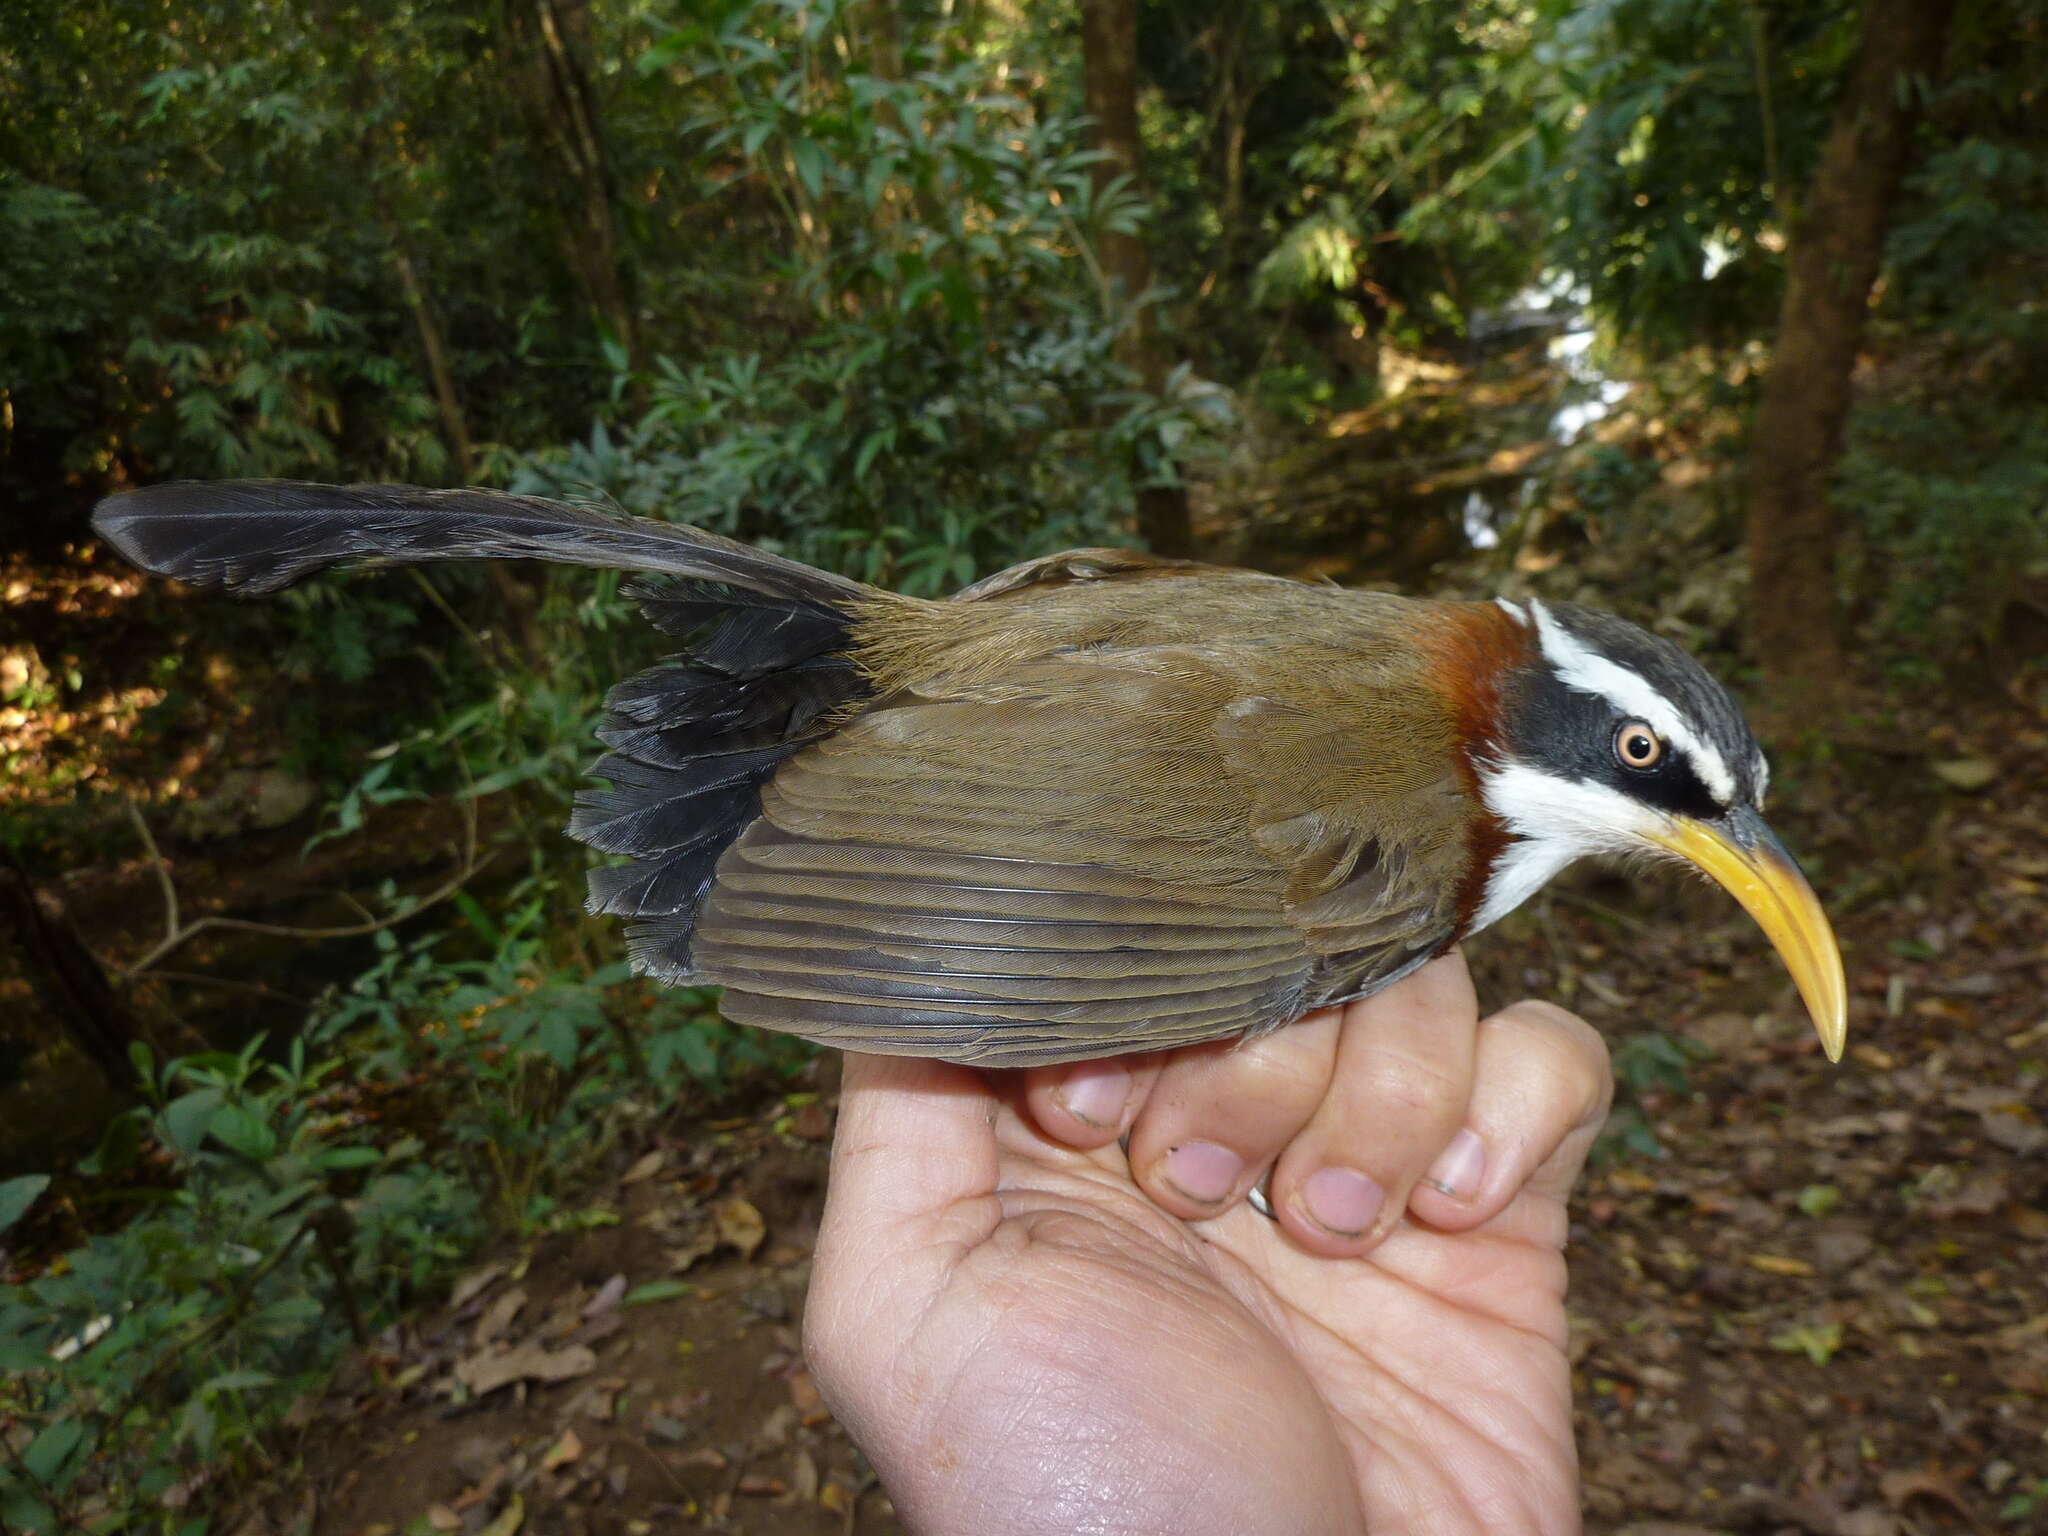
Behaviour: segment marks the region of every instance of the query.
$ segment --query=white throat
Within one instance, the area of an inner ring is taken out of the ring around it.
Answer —
[[[1570,864],[1587,855],[1636,855],[1655,848],[1644,835],[1665,820],[1658,812],[1604,785],[1562,779],[1520,762],[1480,765],[1481,796],[1488,809],[1501,819],[1512,836],[1490,876],[1469,931],[1479,932],[1516,908]]]

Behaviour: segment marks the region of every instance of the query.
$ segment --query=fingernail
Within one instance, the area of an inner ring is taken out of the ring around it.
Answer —
[[[1215,1204],[1232,1193],[1243,1169],[1243,1159],[1225,1147],[1204,1141],[1192,1141],[1173,1148],[1164,1160],[1163,1173],[1166,1180],[1188,1199],[1201,1204]]]
[[[1111,1064],[1093,1063],[1071,1071],[1056,1091],[1056,1097],[1069,1113],[1082,1122],[1100,1129],[1114,1129],[1120,1124],[1131,1083],[1130,1073],[1124,1068]]]
[[[1302,1198],[1309,1214],[1317,1223],[1336,1235],[1350,1237],[1362,1235],[1371,1227],[1384,1202],[1384,1191],[1373,1179],[1353,1169],[1333,1166],[1320,1169],[1305,1180],[1302,1187]]]
[[[1458,1131],[1425,1176],[1425,1182],[1443,1194],[1461,1200],[1468,1199],[1476,1193],[1483,1179],[1485,1164],[1484,1144],[1474,1132],[1467,1128]]]

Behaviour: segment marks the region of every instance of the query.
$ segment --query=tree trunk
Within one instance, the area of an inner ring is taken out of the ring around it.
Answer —
[[[1766,710],[1783,722],[1826,722],[1838,701],[1845,667],[1836,595],[1836,525],[1829,484],[1841,447],[1870,294],[1879,269],[1892,204],[1908,162],[1922,95],[1907,77],[1936,74],[1955,0],[1871,0],[1864,12],[1860,49],[1836,107],[1828,138],[1790,234],[1785,291],[1773,357],[1752,428],[1748,536],[1754,637],[1766,685]]]
[[[1093,120],[1092,143],[1108,157],[1093,167],[1092,176],[1098,196],[1121,175],[1142,186],[1143,160],[1137,113],[1137,29],[1135,0],[1084,0],[1081,5],[1086,107]],[[1142,238],[1135,234],[1104,232],[1098,250],[1112,290],[1111,306],[1130,306],[1129,318],[1118,338],[1118,355],[1156,393],[1162,389],[1168,368],[1148,311],[1136,305],[1151,286],[1151,262]],[[1185,487],[1142,487],[1138,494],[1138,532],[1154,552],[1181,557],[1192,552],[1192,530]]]

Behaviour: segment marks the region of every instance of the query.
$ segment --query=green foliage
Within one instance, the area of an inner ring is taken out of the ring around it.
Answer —
[[[1501,302],[1534,275],[1543,255],[1539,228],[1516,214],[1498,191],[1515,185],[1534,148],[1529,101],[1536,88],[1527,7],[1481,0],[1423,7],[1376,0],[1336,7],[1282,0],[1246,4],[1207,1],[1142,8],[1140,53],[1159,95],[1147,108],[1148,172],[1162,201],[1161,270],[1181,287],[1176,328],[1209,366],[1232,372],[1308,341],[1324,344],[1323,368],[1342,355],[1341,334],[1388,335],[1410,346],[1461,334],[1474,310]],[[1285,317],[1255,316],[1245,297]]]
[[[2042,1510],[2048,1510],[2048,1477],[2036,1477],[2029,1479],[2023,1478],[2001,1504],[1998,1511],[1998,1518],[2003,1523],[2016,1525],[2029,1520]]]
[[[515,86],[531,78],[512,16],[436,0],[411,7],[405,27],[338,27],[327,9],[287,0],[177,7],[19,0],[0,48],[0,240],[0,383],[13,409],[1,429],[18,444],[0,475],[48,465],[101,477],[118,459],[146,475],[301,474],[438,480],[455,466],[421,347],[423,315],[441,327],[477,438],[502,430],[561,435],[601,387],[600,354],[561,241],[551,157],[521,151],[545,131]],[[423,304],[401,282],[399,260],[411,261]],[[564,398],[560,381],[580,368],[583,384]]]
[[[803,328],[775,349],[737,348],[686,363],[663,357],[640,385],[649,407],[619,435],[600,428],[585,445],[523,464],[519,487],[603,492],[627,507],[773,543],[800,558],[914,592],[939,594],[1002,562],[1079,543],[1122,540],[1138,486],[1170,479],[1175,461],[1213,420],[1213,406],[1182,375],[1175,400],[1146,396],[1113,352],[1129,310],[1105,290],[1092,246],[1102,231],[1134,229],[1140,209],[1123,191],[1096,196],[1078,123],[996,90],[985,65],[932,48],[907,60],[900,79],[838,47],[861,8],[845,0],[819,5],[733,3],[656,41],[642,69],[724,81],[725,91],[695,122],[706,155],[736,166],[720,196],[768,201],[780,212],[787,255],[776,276]]]
[[[1735,341],[1767,328],[1775,314],[1779,251],[1790,208],[1818,155],[1833,91],[1855,43],[1853,6],[1772,2],[1731,7],[1716,0],[1547,0],[1539,8],[1537,59],[1542,67],[1541,146],[1527,193],[1552,205],[1551,258],[1589,285],[1595,306],[1621,334],[1653,350],[1671,350],[1704,339]]]
[[[741,1071],[792,1072],[813,1054],[802,1042],[761,1037],[718,1019],[712,992],[662,989],[631,979],[622,961],[591,968],[548,961],[549,934],[572,896],[544,871],[524,879],[487,912],[476,900],[462,903],[471,929],[489,945],[482,959],[450,959],[447,934],[400,942],[388,930],[377,935],[381,958],[311,1022],[308,1038],[342,1048],[365,1079],[404,1086],[422,1100],[423,1120],[434,1127],[429,1155],[435,1169],[476,1193],[495,1228],[521,1232],[545,1225],[617,1135],[618,1115],[644,1115],[692,1082],[720,1091]],[[416,1277],[423,1278],[444,1254],[422,1254]]]
[[[2023,583],[2048,571],[2048,413],[2037,391],[2013,400],[1950,389],[1948,365],[1929,372],[1924,383],[1863,407],[1851,419],[1851,442],[1838,471],[1835,500],[1858,518],[1864,540],[1850,577],[1880,624],[1912,654],[1945,653],[1995,637],[2003,620],[2006,601]],[[2048,380],[2048,328],[2036,326],[2041,333],[2030,348],[2007,340],[1995,349],[2006,370]]]
[[[395,1302],[406,1267],[403,1249],[430,1231],[475,1234],[474,1200],[460,1188],[414,1171],[417,1141],[377,1147],[323,1109],[322,1090],[339,1063],[312,1061],[300,1042],[280,1060],[264,1061],[258,1041],[235,1053],[213,1053],[157,1064],[138,1046],[135,1063],[147,1102],[113,1121],[89,1165],[95,1174],[118,1175],[145,1156],[168,1163],[177,1180],[121,1232],[95,1237],[29,1284],[0,1290],[0,1410],[15,1422],[15,1457],[0,1463],[0,1506],[10,1530],[40,1532],[117,1520],[174,1525],[169,1489],[190,1484],[208,1464],[237,1456],[349,1339],[348,1320]]]
[[[47,1175],[28,1175],[0,1181],[0,1234],[24,1217],[51,1182]]]
[[[1667,1153],[1653,1130],[1643,1101],[1655,1094],[1685,1094],[1691,1091],[1691,1068],[1712,1055],[1711,1049],[1693,1039],[1663,1031],[1645,1031],[1626,1036],[1614,1046],[1612,1054],[1618,1101],[1593,1149],[1594,1159],[1606,1163],[1663,1158]]]
[[[1566,489],[1573,502],[1591,518],[1606,519],[1624,515],[1640,496],[1659,481],[1659,466],[1652,457],[1632,455],[1614,447],[1595,444],[1574,459],[1566,479]]]

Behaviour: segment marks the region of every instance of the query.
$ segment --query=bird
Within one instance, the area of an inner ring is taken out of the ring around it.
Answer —
[[[1836,937],[1813,890],[1762,816],[1770,769],[1738,705],[1701,664],[1673,642],[1595,608],[1532,597],[1453,601],[1346,588],[1112,548],[1070,550],[1014,565],[939,601],[894,594],[707,531],[594,506],[479,489],[233,481],[167,483],[113,494],[95,508],[95,531],[137,567],[198,586],[266,594],[332,565],[527,558],[633,572],[627,592],[679,651],[608,691],[592,788],[578,795],[567,832],[611,859],[589,871],[588,909],[624,919],[632,968],[665,984],[718,984],[727,1018],[846,1049],[994,1067],[1042,1066],[1259,1034],[1380,990],[1496,922],[1583,856],[1675,858],[1720,884],[1754,917],[1785,963],[1831,1061],[1846,1041],[1846,987]]]

